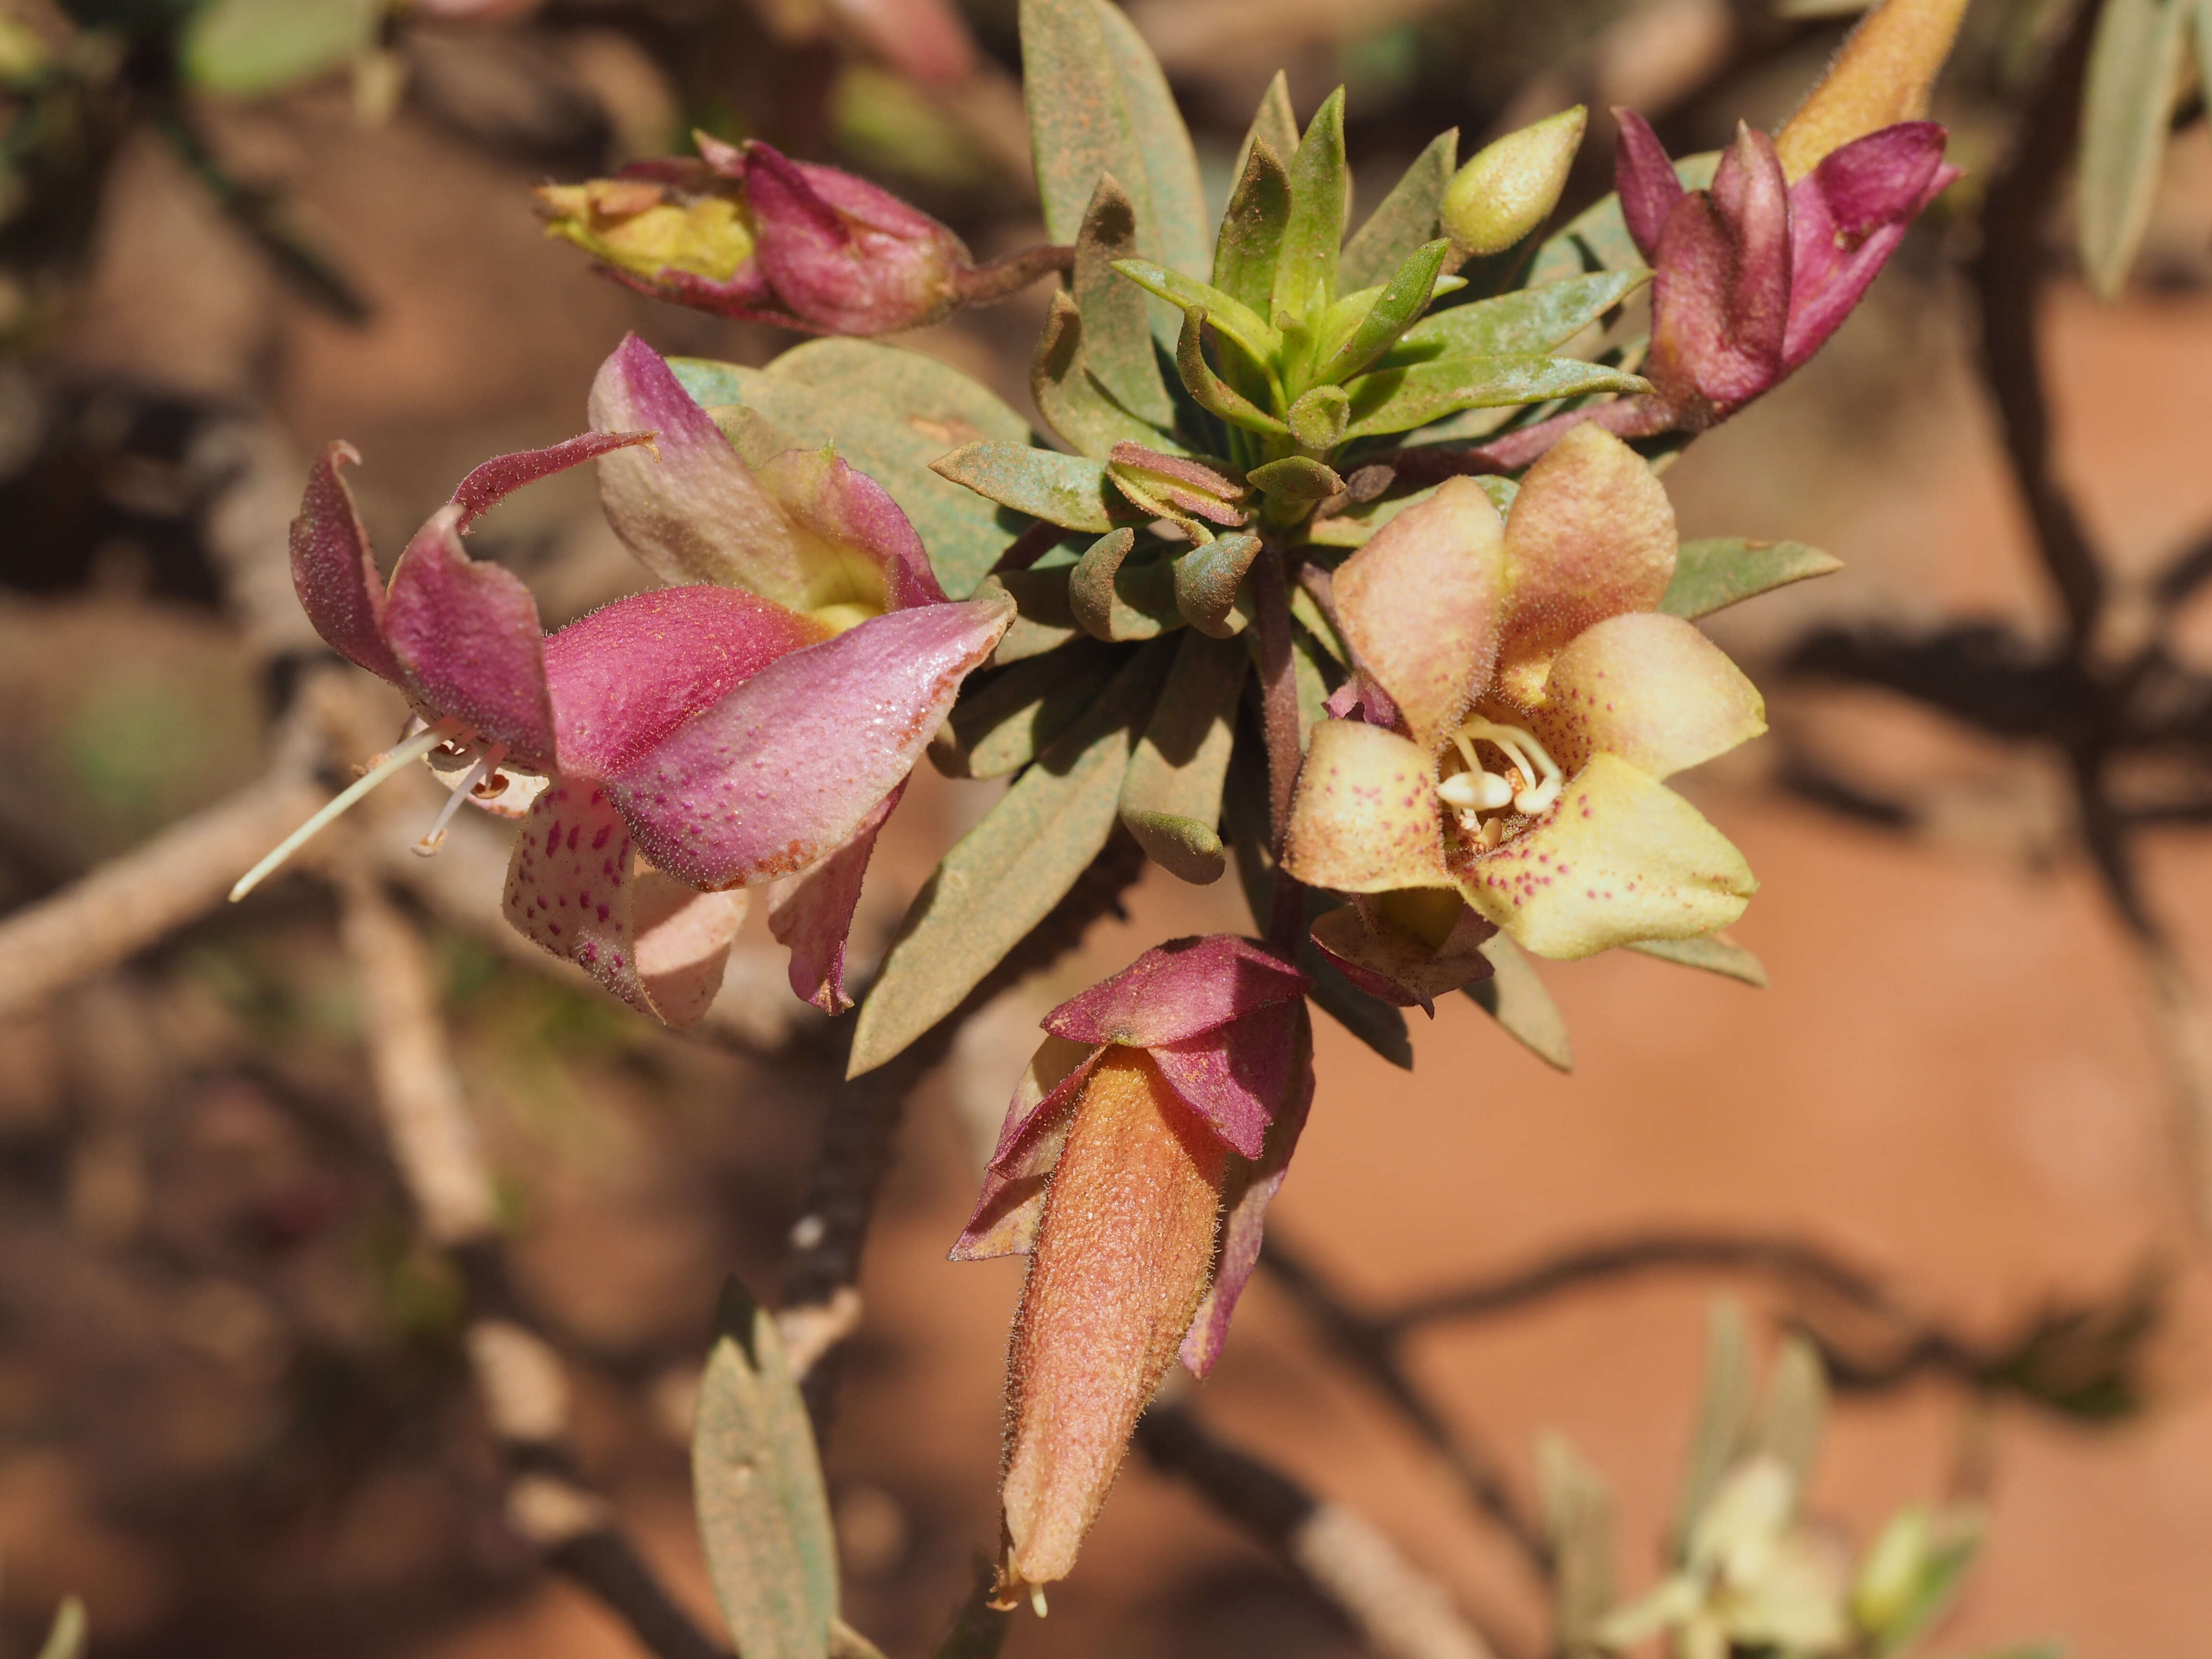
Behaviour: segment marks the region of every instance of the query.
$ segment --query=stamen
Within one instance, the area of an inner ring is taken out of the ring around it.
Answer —
[[[1042,1584],[1032,1584],[1030,1600],[1035,1614],[1041,1619],[1048,1616],[1044,1588]]]
[[[397,772],[444,744],[460,729],[455,722],[441,721],[388,751],[365,773],[255,865],[231,890],[228,899],[234,902],[240,900],[283,865],[307,842]]]
[[[1469,769],[1439,783],[1438,794],[1449,804],[1465,811],[1496,811],[1510,804],[1519,811],[1531,815],[1546,811],[1557,801],[1564,787],[1564,773],[1536,738],[1528,731],[1476,716],[1465,720],[1452,738]],[[1508,757],[1509,765],[1520,775],[1520,786],[1479,767],[1473,744],[1477,739],[1490,743]]]
[[[444,803],[428,833],[414,845],[413,851],[423,857],[434,856],[442,844],[447,827],[464,800],[474,793],[495,770],[507,751],[505,745],[495,744],[489,747]]]

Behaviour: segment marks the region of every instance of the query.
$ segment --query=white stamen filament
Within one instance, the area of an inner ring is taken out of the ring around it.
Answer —
[[[240,900],[283,865],[307,842],[397,772],[448,741],[461,729],[456,722],[441,721],[386,752],[365,773],[255,865],[231,890],[228,899],[234,902]]]
[[[1048,1608],[1043,1584],[1035,1584],[1031,1586],[1030,1599],[1035,1615],[1041,1619],[1048,1616]]]
[[[1475,716],[1465,721],[1452,736],[1468,769],[1443,780],[1438,786],[1439,797],[1465,815],[1498,810],[1509,805],[1526,815],[1544,811],[1558,800],[1564,786],[1564,773],[1535,737],[1525,730]],[[1474,746],[1475,740],[1487,741],[1507,757],[1509,765],[1521,775],[1518,789],[1510,777],[1491,773],[1480,765]]]
[[[422,857],[434,856],[442,845],[447,829],[463,801],[471,796],[493,775],[507,751],[505,745],[493,744],[453,792],[438,813],[429,831],[411,849]]]

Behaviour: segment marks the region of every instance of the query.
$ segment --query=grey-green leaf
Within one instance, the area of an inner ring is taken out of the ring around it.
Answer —
[[[1728,1472],[1751,1443],[1753,1377],[1748,1331],[1741,1304],[1729,1297],[1716,1297],[1711,1306],[1705,1376],[1674,1525],[1674,1553],[1678,1561],[1692,1529]]]
[[[1006,775],[1026,764],[1091,705],[1121,660],[1121,655],[1095,639],[1069,640],[1062,648],[1017,663],[961,697],[928,754],[939,771],[949,776],[988,779]]]
[[[1564,1018],[1532,964],[1506,935],[1499,933],[1480,948],[1494,969],[1492,976],[1464,988],[1465,994],[1494,1018],[1503,1029],[1540,1060],[1562,1073],[1572,1071],[1572,1046]]]
[[[1340,383],[1370,367],[1419,318],[1428,303],[1450,246],[1449,240],[1437,240],[1424,245],[1402,262],[1352,335],[1321,366],[1316,377],[1322,382]]]
[[[2081,157],[2076,191],[2078,246],[2092,284],[2107,300],[2117,296],[2148,225],[2166,142],[2190,0],[2106,0],[2099,19],[2085,77]]]
[[[1060,438],[1087,456],[1103,459],[1117,442],[1130,441],[1171,450],[1176,447],[1168,435],[1128,412],[1110,397],[1089,370],[1084,320],[1076,302],[1063,291],[1052,295],[1048,317],[1030,366],[1031,394],[1048,425]],[[1152,349],[1149,332],[1142,336],[1146,352]]]
[[[1779,1460],[1791,1473],[1801,1504],[1812,1482],[1829,1403],[1827,1381],[1817,1349],[1801,1335],[1790,1334],[1781,1343],[1755,1443],[1758,1449]]]
[[[825,1659],[839,1595],[834,1535],[810,1421],[770,1316],[732,1279],[726,1285],[717,1318],[717,1336],[702,1380],[693,1441],[694,1498],[711,1578],[736,1647],[748,1659]]]
[[[1109,0],[1092,0],[1128,114],[1133,149],[1149,184],[1156,257],[1196,276],[1207,275],[1209,252],[1205,194],[1194,146],[1178,106],[1156,58],[1121,7]]]
[[[1650,271],[1638,269],[1595,272],[1527,288],[1492,298],[1430,313],[1407,329],[1391,356],[1393,363],[1446,354],[1514,355],[1547,353],[1567,343],[1649,280]]]
[[[1615,1575],[1613,1505],[1609,1487],[1562,1437],[1546,1433],[1537,1442],[1537,1468],[1546,1531],[1556,1565],[1554,1597],[1555,1640],[1560,1652],[1575,1659],[1595,1651],[1594,1639],[1598,1623],[1613,1607]]]
[[[933,471],[931,463],[963,444],[981,440],[1022,445],[1029,437],[1029,422],[972,377],[921,354],[872,341],[838,338],[808,342],[782,354],[765,370],[689,357],[669,360],[680,384],[703,406],[740,404],[757,411],[803,447],[834,445],[842,459],[880,483],[915,526],[942,586],[954,599],[968,598],[1022,525],[985,499]]]
[[[1573,358],[1536,356],[1453,356],[1400,368],[1379,369],[1350,384],[1352,403],[1347,439],[1407,432],[1465,409],[1537,404],[1553,398],[1607,392],[1632,394],[1650,390],[1647,381],[1608,366]]]
[[[1018,616],[990,660],[994,667],[1012,665],[1059,649],[1081,635],[1069,602],[1069,567],[1064,565],[1000,572],[994,579],[1017,601]]]
[[[1340,287],[1352,291],[1382,281],[1421,245],[1437,237],[1443,195],[1456,167],[1457,128],[1438,135],[1417,158],[1344,248],[1340,258]]]
[[[1219,878],[1226,865],[1218,829],[1237,700],[1250,657],[1240,642],[1208,637],[1194,630],[1185,632],[1158,702],[1134,752],[1120,794],[1120,817],[1152,860],[1186,882],[1206,885]]]
[[[1770,985],[1766,971],[1756,955],[1718,933],[1683,939],[1655,939],[1632,942],[1628,948],[1658,959],[1718,975],[1762,989]]]
[[[1526,285],[1532,288],[1589,271],[1640,268],[1644,262],[1627,229],[1616,194],[1607,194],[1544,242],[1530,266]],[[1720,158],[1718,152],[1706,152],[1677,160],[1676,174],[1686,190],[1709,188]]]
[[[1344,487],[1340,476],[1324,464],[1303,456],[1291,456],[1252,469],[1246,474],[1249,483],[1264,495],[1297,501],[1320,501],[1335,494]]]
[[[1830,574],[1843,568],[1840,561],[1823,551],[1794,541],[1770,542],[1734,538],[1692,540],[1680,544],[1674,574],[1658,608],[1664,613],[1692,620],[1785,585]]]
[[[988,441],[969,444],[931,463],[933,472],[1001,505],[1068,529],[1103,533],[1113,528],[1111,506],[1121,499],[1107,484],[1105,463],[1091,458],[1069,456],[1018,442]]]
[[[1176,608],[1194,629],[1211,637],[1225,640],[1242,629],[1235,607],[1239,591],[1262,544],[1256,535],[1242,532],[1219,537],[1176,560],[1174,569],[1174,593]]]
[[[1053,743],[983,819],[949,851],[913,902],[857,1018],[848,1072],[858,1076],[893,1057],[954,1008],[1065,895],[1105,845],[1115,822],[1120,791],[1138,732],[1148,716],[1168,664],[1167,647],[1154,644],[1133,655],[1085,717]]]
[[[374,46],[385,8],[383,0],[210,0],[192,15],[182,41],[181,61],[186,76],[198,87],[222,95],[242,98],[262,96],[343,66]]]
[[[1344,92],[1340,87],[1329,95],[1310,124],[1287,167],[1292,198],[1269,313],[1301,317],[1327,306],[1336,292],[1339,257],[1349,207],[1350,178],[1346,159],[1343,125]]]
[[[1118,178],[1109,173],[1099,178],[1076,239],[1072,292],[1083,317],[1087,366],[1112,398],[1148,423],[1165,428],[1174,425],[1175,409],[1159,371],[1154,343],[1153,301],[1113,269],[1115,261],[1140,254],[1135,210]]]

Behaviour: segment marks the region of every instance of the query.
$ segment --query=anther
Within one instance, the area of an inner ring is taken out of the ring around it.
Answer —
[[[1532,815],[1546,811],[1558,800],[1564,786],[1564,774],[1538,739],[1526,730],[1476,716],[1465,720],[1452,738],[1468,769],[1442,781],[1437,787],[1440,798],[1465,814],[1499,810],[1510,805],[1522,813]],[[1510,771],[1519,778],[1492,773],[1480,766],[1474,746],[1476,740],[1488,742],[1507,757]]]
[[[477,793],[493,775],[507,752],[506,745],[492,744],[453,792],[438,813],[429,831],[415,844],[412,850],[423,858],[434,855],[441,847],[447,827],[464,800]]]

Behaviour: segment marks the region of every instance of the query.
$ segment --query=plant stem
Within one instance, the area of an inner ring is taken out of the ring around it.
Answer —
[[[1283,867],[1294,789],[1302,758],[1298,696],[1291,641],[1287,554],[1271,538],[1254,564],[1264,732],[1268,761],[1271,850],[1273,862],[1273,896],[1268,927],[1269,947],[1286,960],[1294,960],[1305,925],[1304,889]]]

